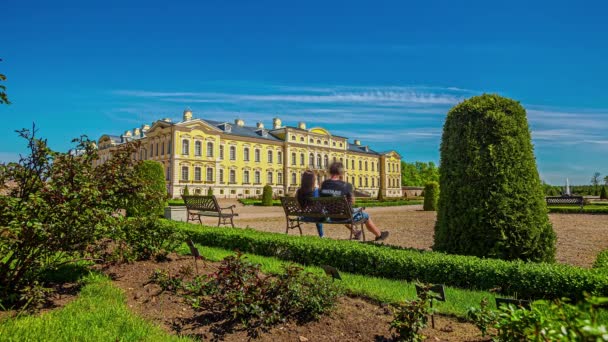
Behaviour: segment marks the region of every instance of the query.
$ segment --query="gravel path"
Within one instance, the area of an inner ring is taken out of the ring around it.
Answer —
[[[583,267],[590,267],[593,263],[597,254],[602,250],[608,248],[608,215],[572,214],[550,214],[549,216],[558,237],[557,246],[557,261]],[[370,208],[366,210],[374,221],[381,229],[390,231],[390,236],[386,243],[407,247],[429,250],[433,243],[433,233],[436,216],[435,212],[424,212],[421,205]],[[248,227],[263,231],[285,233],[285,216],[281,207],[244,206],[234,201],[222,200],[221,205],[236,203],[239,216],[235,221],[235,225],[242,227]],[[349,232],[345,227],[337,225],[325,225],[325,237],[336,239],[349,239]],[[304,235],[317,235],[316,230],[313,224],[304,225]],[[371,232],[366,236],[371,240]],[[291,230],[289,234],[298,234]]]

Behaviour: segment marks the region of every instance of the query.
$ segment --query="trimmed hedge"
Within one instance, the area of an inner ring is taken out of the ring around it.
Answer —
[[[332,265],[342,271],[379,277],[436,283],[476,290],[489,290],[499,287],[504,294],[516,294],[520,298],[558,298],[562,297],[581,298],[584,291],[594,294],[608,295],[608,277],[599,270],[590,270],[562,264],[535,263],[519,261],[507,261],[495,259],[484,259],[472,256],[450,255],[438,252],[429,252],[342,240],[321,239],[305,236],[290,236],[283,234],[261,232],[250,229],[202,227],[198,225],[179,222],[170,223],[185,232],[193,241],[203,245],[238,250],[264,256],[271,256],[308,265]]]
[[[553,206],[548,208],[549,213],[553,213],[576,214],[608,214],[608,206],[603,207],[601,206],[584,206],[581,212],[580,207],[574,206],[564,207],[566,206]]]
[[[438,202],[439,196],[439,184],[436,182],[430,182],[425,185],[424,193],[425,192],[423,208],[424,211],[437,211]]]

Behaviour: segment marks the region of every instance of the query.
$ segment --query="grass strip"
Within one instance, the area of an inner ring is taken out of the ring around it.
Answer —
[[[121,290],[111,285],[111,281],[106,277],[102,275],[92,273],[82,279],[85,285],[76,299],[60,309],[37,315],[6,319],[0,323],[0,340],[5,341],[190,341],[189,339],[181,338],[167,334],[158,327],[133,314],[126,305],[124,294]]]

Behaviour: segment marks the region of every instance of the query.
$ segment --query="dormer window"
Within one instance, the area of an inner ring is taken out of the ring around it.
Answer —
[[[220,125],[219,124],[219,128],[223,130],[225,132],[230,133],[231,131],[232,126],[228,123],[224,123]]]

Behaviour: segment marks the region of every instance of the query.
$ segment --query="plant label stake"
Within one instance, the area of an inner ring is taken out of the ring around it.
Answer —
[[[189,240],[186,242],[194,259],[195,266],[197,274],[198,274],[198,266],[196,261],[199,259],[203,259],[202,258],[199,251],[195,245],[194,244],[192,240]]]
[[[333,281],[335,281],[335,279],[342,280],[342,279],[337,269],[331,266],[327,265],[322,265],[321,268],[325,271],[326,275],[331,276]]]
[[[433,308],[433,300],[436,300],[444,302],[446,301],[444,287],[444,285],[440,284],[436,284],[428,287],[429,294],[430,298],[430,305],[431,311]],[[418,296],[425,290],[422,286],[415,284],[416,291]],[[435,329],[434,315],[435,314],[431,313],[432,328]]]
[[[531,301],[527,300],[518,299],[502,298],[495,298],[495,303],[498,310],[502,305],[508,306],[510,303],[518,308],[530,309],[531,303]]]

